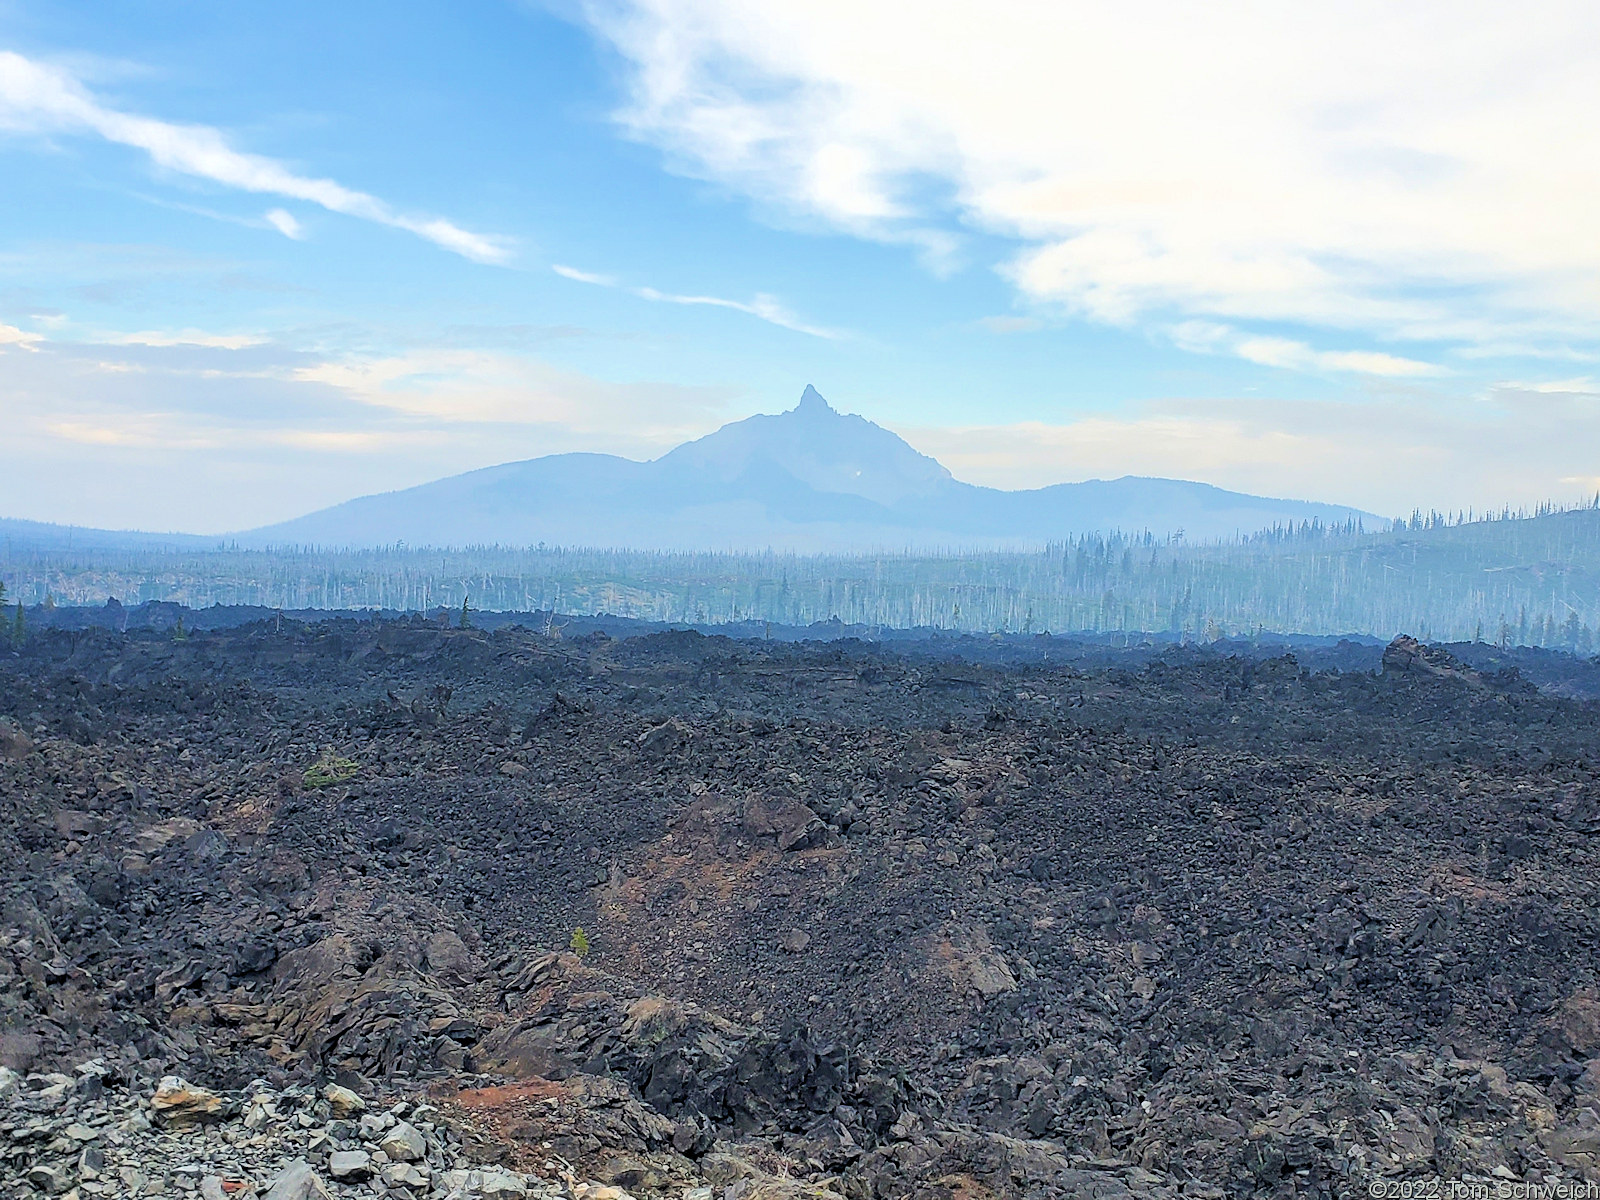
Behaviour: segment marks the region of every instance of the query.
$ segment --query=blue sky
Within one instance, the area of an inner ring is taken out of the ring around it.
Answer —
[[[910,23],[903,5],[642,0],[582,5],[0,3],[0,516],[213,532],[270,522],[346,498],[514,458],[579,449],[650,457],[733,418],[791,406],[809,381],[840,407],[888,425],[971,481],[1011,487],[1138,472],[1358,505],[1384,513],[1572,498],[1600,487],[1600,278],[1597,17],[1580,4],[1464,23],[1450,7],[1218,6],[1127,20],[1103,5],[934,6]]]

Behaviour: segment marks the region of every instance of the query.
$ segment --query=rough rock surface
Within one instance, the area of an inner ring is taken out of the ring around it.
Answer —
[[[316,1197],[397,1195],[410,1198],[545,1197],[568,1200],[583,1193],[584,1184],[552,1158],[531,1173],[479,1163],[469,1154],[468,1137],[445,1113],[427,1103],[393,1102],[369,1123],[341,1119],[315,1089],[294,1086],[278,1091],[259,1080],[220,1098],[228,1115],[206,1123],[162,1124],[158,1096],[184,1081],[167,1079],[151,1094],[120,1068],[95,1059],[69,1074],[31,1073],[0,1102],[0,1118],[11,1137],[0,1176],[7,1194],[130,1197],[269,1198],[273,1200],[311,1200]],[[423,1148],[414,1159],[399,1163],[385,1156],[382,1140],[402,1124]]]
[[[1110,664],[1006,664],[896,655],[863,643],[781,645],[669,634],[623,641],[348,620],[167,637],[94,631],[45,633],[0,662],[0,1110],[0,1195],[384,1196],[557,1194],[575,1200],[1079,1196],[1351,1195],[1373,1178],[1600,1179],[1600,726],[1593,708],[1396,643],[1382,671],[1310,672],[1292,659],[1179,651]],[[334,759],[354,764],[350,776],[319,787]]]
[[[1400,674],[1413,673],[1440,678],[1455,678],[1476,686],[1483,686],[1483,677],[1445,649],[1428,645],[1409,635],[1402,634],[1395,637],[1384,650],[1381,661],[1383,672]]]

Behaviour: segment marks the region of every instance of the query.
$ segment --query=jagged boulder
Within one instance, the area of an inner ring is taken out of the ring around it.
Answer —
[[[21,760],[33,751],[33,741],[26,733],[7,722],[0,720],[0,760],[10,759]]]
[[[228,1103],[223,1097],[207,1089],[192,1085],[180,1077],[168,1076],[162,1079],[150,1102],[151,1111],[160,1122],[171,1128],[181,1128],[221,1121],[228,1115]]]
[[[1410,635],[1400,634],[1392,640],[1382,654],[1382,670],[1387,675],[1411,675],[1459,679],[1475,686],[1483,686],[1483,678],[1479,673],[1442,648],[1431,646]]]

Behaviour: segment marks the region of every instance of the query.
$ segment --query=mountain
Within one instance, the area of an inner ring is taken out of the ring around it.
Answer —
[[[0,542],[8,551],[132,550],[155,552],[205,551],[220,548],[229,540],[225,535],[200,535],[177,533],[156,533],[128,530],[108,530],[89,527],[40,522],[10,518],[0,518]]]
[[[350,546],[395,544],[448,546],[549,544],[671,549],[883,550],[1037,546],[1066,535],[1117,529],[1207,540],[1315,519],[1329,524],[1357,517],[1377,527],[1383,520],[1351,508],[1304,501],[1261,498],[1192,482],[1128,476],[1012,492],[967,484],[896,435],[857,415],[839,413],[809,385],[796,408],[781,414],[750,416],[648,462],[592,453],[561,454],[486,468],[399,491],[363,497],[292,520],[235,536],[243,544]]]

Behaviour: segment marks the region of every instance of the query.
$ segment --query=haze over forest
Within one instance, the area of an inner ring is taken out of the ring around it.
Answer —
[[[446,612],[461,609],[608,615],[701,627],[758,623],[1014,633],[1117,631],[1208,641],[1260,632],[1380,635],[1403,628],[1442,638],[1591,651],[1600,621],[1600,505],[1489,518],[1418,513],[1393,521],[1338,506],[1247,496],[1180,480],[1125,479],[1013,492],[969,486],[893,434],[859,417],[841,414],[809,385],[795,410],[736,423],[649,463],[575,453],[482,470],[402,491],[354,500],[286,523],[221,538],[140,534],[0,520],[0,567],[18,602],[40,605],[173,602],[195,607]]]

